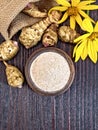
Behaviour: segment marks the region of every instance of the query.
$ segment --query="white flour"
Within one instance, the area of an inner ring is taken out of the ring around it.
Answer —
[[[41,54],[33,61],[33,62],[30,68],[30,74],[32,79],[36,86],[42,90],[49,92],[51,92],[59,90],[63,88],[67,83],[69,79],[70,75],[70,68],[65,58],[59,54],[55,52],[46,52]]]

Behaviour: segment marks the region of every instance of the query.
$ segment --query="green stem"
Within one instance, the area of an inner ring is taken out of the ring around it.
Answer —
[[[88,9],[87,13],[89,16],[90,11]]]

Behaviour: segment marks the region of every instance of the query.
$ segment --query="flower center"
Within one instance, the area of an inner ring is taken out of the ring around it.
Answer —
[[[98,32],[93,32],[89,37],[89,39],[94,40],[96,38],[98,38]]]
[[[74,15],[76,16],[78,12],[78,11],[77,7],[70,7],[69,6],[68,11],[69,16]]]

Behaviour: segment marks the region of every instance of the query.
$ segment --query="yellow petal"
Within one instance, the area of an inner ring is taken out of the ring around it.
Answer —
[[[53,10],[57,10],[62,12],[67,10],[68,8],[69,7],[60,6],[56,6],[52,8],[51,8],[48,13],[49,15]]]
[[[88,33],[83,35],[82,35],[75,39],[74,42],[76,43],[81,40],[83,40],[87,38],[92,34]]]
[[[90,20],[88,19],[84,19],[82,23],[82,29],[88,32],[93,32],[93,26]]]
[[[91,40],[89,40],[88,43],[88,54],[91,60],[95,63],[97,62],[97,53],[95,49],[94,48],[93,44]]]
[[[58,21],[58,24],[63,23],[65,20],[66,22],[66,20],[68,17],[68,13],[66,13],[68,12],[64,13],[63,18],[62,16],[61,20]]]
[[[91,48],[91,44],[92,44],[88,39],[88,53],[89,57],[92,57]]]
[[[73,29],[75,29],[75,18],[72,16],[70,16],[70,27]]]
[[[87,58],[87,47],[84,47],[83,51],[81,55],[81,59],[84,60]]]
[[[88,6],[83,6],[79,7],[80,9],[85,10],[94,10],[98,9],[98,5],[86,5]]]
[[[72,6],[76,6],[80,1],[81,0],[71,0]]]
[[[94,30],[94,32],[98,32],[98,22],[97,20]]]
[[[75,19],[77,23],[78,23],[81,28],[82,24],[82,19],[80,15],[78,13],[76,17],[75,15]]]
[[[78,47],[80,43],[81,42],[77,43],[77,44],[74,48],[73,53],[73,57],[75,57],[75,54]]]
[[[77,62],[81,56],[81,54],[83,50],[85,44],[83,43],[81,43],[78,47],[76,51],[75,62]]]
[[[60,5],[67,6],[67,7],[71,6],[69,2],[66,0],[54,0]]]
[[[86,59],[88,53],[86,52],[88,52],[87,49],[87,42],[86,44],[87,40],[86,39],[85,43],[84,48],[81,55],[81,59],[84,60]]]
[[[95,2],[95,0],[87,0],[85,1],[81,1],[78,5],[78,7],[84,6]]]
[[[98,62],[97,61],[97,52],[93,44],[91,45],[92,51],[92,52],[94,63]]]
[[[95,48],[95,49],[98,53],[98,39],[94,39],[96,40],[93,40],[93,44]]]
[[[79,9],[79,13],[85,18],[88,18],[91,22],[95,23],[95,21],[88,16],[84,11],[80,10]]]

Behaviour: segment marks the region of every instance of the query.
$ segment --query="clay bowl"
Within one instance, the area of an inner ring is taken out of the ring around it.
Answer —
[[[29,85],[32,89],[33,91],[39,94],[49,96],[61,94],[68,90],[68,89],[71,85],[74,79],[75,74],[75,70],[74,65],[71,59],[67,54],[65,54],[67,53],[62,50],[54,47],[46,47],[48,48],[43,48],[39,49],[32,53],[30,57],[28,58],[25,68],[25,73],[26,79]],[[38,58],[36,57],[43,53],[45,52],[55,52],[59,54],[65,58],[65,59],[68,63],[70,70],[70,74],[69,79],[66,85],[61,89],[56,91],[50,92],[42,90],[36,86],[34,82],[32,80],[30,74],[30,68],[32,63],[35,58]]]

